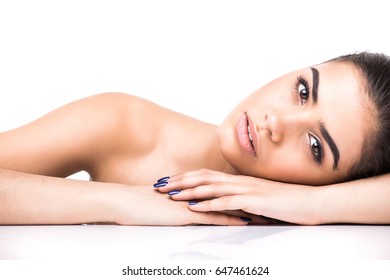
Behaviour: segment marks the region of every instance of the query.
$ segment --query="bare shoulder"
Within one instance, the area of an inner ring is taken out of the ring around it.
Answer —
[[[160,106],[154,103],[139,97],[131,95],[118,93],[107,93],[93,97],[98,103],[105,104],[109,111],[106,117],[102,119],[108,129],[104,129],[105,135],[100,138],[105,144],[100,143],[98,152],[93,155],[94,160],[90,170],[91,179],[98,181],[123,182],[130,182],[129,175],[132,183],[135,179],[129,173],[134,172],[139,176],[145,168],[142,166],[151,166],[154,158],[162,153],[172,136],[171,130],[177,131],[177,124],[182,122],[186,117],[180,114]],[[111,119],[111,125],[107,124],[107,119]],[[134,170],[141,170],[138,173]]]
[[[166,127],[174,125],[176,121],[185,116],[167,109],[140,97],[124,93],[118,93],[103,93],[91,97],[91,104],[96,108],[101,108],[98,110],[105,111],[109,111],[101,114],[106,115],[105,122],[111,122],[105,126],[111,127],[109,137],[111,143],[115,142],[118,150],[118,154],[127,155],[131,154],[134,156],[139,155],[143,155],[153,150],[156,146],[160,135],[163,134]]]
[[[79,104],[87,114],[91,110],[95,114],[104,115],[105,119],[113,122],[118,125],[118,129],[130,128],[125,126],[142,126],[157,120],[152,118],[174,113],[154,103],[140,97],[124,93],[114,92],[109,92],[107,93],[102,93],[88,97],[82,100],[76,102],[86,104]]]
[[[120,114],[124,114],[141,113],[145,111],[154,110],[163,110],[165,109],[158,105],[140,97],[133,95],[125,93],[115,92],[110,92],[106,93],[102,93],[85,98],[89,103],[97,105],[103,105],[109,110],[115,111]]]
[[[165,109],[157,105],[140,98],[131,95],[120,93],[103,93],[84,98],[65,105],[21,127],[5,132],[0,133],[0,167],[31,173],[64,177],[81,170],[92,170],[96,164],[124,156],[130,156],[137,151],[145,153],[153,149],[153,141],[159,132],[154,128],[159,127],[158,122],[164,122]]]

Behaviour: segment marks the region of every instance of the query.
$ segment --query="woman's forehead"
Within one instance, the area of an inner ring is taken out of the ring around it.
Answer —
[[[367,99],[366,88],[364,85],[363,77],[359,71],[352,65],[348,63],[333,62],[329,62],[316,66],[320,74],[319,91],[319,99],[318,106],[323,108],[321,109],[322,116],[339,147],[340,153],[340,169],[348,171],[356,162],[360,161],[361,154],[365,141],[372,131],[373,121],[372,110],[370,110],[370,104]]]

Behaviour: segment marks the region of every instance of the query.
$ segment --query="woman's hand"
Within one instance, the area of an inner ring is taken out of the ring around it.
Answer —
[[[175,201],[171,199],[169,195],[161,194],[152,187],[140,186],[124,186],[114,191],[113,195],[109,198],[112,210],[111,221],[123,225],[188,225],[201,224],[224,225],[245,225],[249,224],[238,217],[222,213],[214,212],[195,212],[188,209],[188,203],[181,201]]]
[[[237,175],[232,175],[205,169],[202,169],[173,176],[168,180],[166,185],[160,183],[157,187],[160,192],[167,193],[176,193],[173,191],[181,191],[171,196],[174,200],[180,201],[185,200],[191,201],[189,208],[194,211],[199,212],[234,210],[242,210],[249,213],[287,222],[301,224],[316,224],[321,223],[320,219],[316,214],[315,210],[321,207],[316,199],[317,191],[319,188],[307,186],[282,183],[253,177]]]

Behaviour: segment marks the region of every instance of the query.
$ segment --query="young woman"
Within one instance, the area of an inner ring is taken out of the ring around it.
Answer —
[[[309,189],[322,189],[299,185],[289,185],[277,182],[312,185],[327,185],[384,173],[389,170],[390,155],[386,139],[389,127],[390,60],[385,55],[362,53],[336,59],[322,64],[302,69],[280,77],[256,91],[238,105],[220,126],[205,123],[163,108],[139,98],[119,93],[100,94],[64,106],[25,126],[0,134],[0,224],[34,224],[108,222],[130,225],[169,225],[202,224],[247,225],[246,213],[293,222],[308,224],[335,222],[340,220],[322,218],[333,201],[328,194],[316,200]],[[388,205],[380,203],[389,192],[387,188],[372,188],[358,187],[359,197],[349,196],[350,201],[334,215],[346,215],[342,222],[390,222]],[[369,210],[359,196],[374,196],[381,209],[373,211],[378,217],[356,219],[352,214]],[[88,172],[91,178],[90,182],[62,179],[81,170]],[[154,181],[165,174],[176,174],[201,168],[215,170],[188,173]],[[202,203],[180,201],[208,199]],[[228,213],[222,210],[245,210],[240,212]],[[169,196],[160,194],[152,186],[163,192],[168,192]],[[340,197],[345,189],[340,187]],[[315,215],[309,212],[318,209]]]

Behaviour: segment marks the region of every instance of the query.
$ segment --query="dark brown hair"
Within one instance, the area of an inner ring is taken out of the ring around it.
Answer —
[[[366,136],[365,142],[362,151],[360,161],[353,166],[350,171],[348,180],[352,180],[369,177],[386,173],[390,171],[390,57],[380,53],[361,52],[338,57],[330,61],[349,63],[352,64],[361,74],[364,80],[364,85],[366,89],[368,97],[373,106],[374,121],[377,122],[372,127],[372,134]]]

